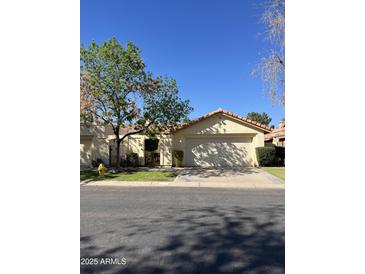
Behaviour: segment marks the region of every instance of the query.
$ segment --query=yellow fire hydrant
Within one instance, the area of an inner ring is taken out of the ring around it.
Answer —
[[[104,176],[106,169],[105,165],[102,163],[100,163],[100,165],[98,167],[99,176]]]

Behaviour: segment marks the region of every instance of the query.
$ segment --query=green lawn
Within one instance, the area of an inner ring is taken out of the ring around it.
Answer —
[[[262,167],[262,169],[271,174],[283,180],[285,180],[285,167]]]
[[[115,174],[107,172],[105,173],[104,177],[99,177],[97,169],[86,170],[80,171],[80,181],[89,180],[95,181],[106,180],[129,181],[173,181],[177,174],[176,172],[170,171],[125,171]]]

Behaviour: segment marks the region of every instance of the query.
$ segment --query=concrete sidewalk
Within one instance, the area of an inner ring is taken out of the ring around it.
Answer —
[[[239,168],[186,168],[180,172],[180,173],[170,185],[173,186],[197,185],[200,187],[229,188],[284,188],[284,181],[258,168],[252,167],[241,167]]]
[[[90,182],[81,182],[80,185],[83,186],[109,186],[132,187],[188,187],[219,188],[229,188],[252,189],[284,189],[285,187],[284,183],[272,183],[250,182],[210,182],[206,181],[186,182],[176,182],[174,181],[170,182],[148,181],[150,182],[140,181],[94,181]]]
[[[83,186],[87,185],[106,186],[144,187],[193,187],[216,188],[232,188],[255,189],[284,189],[285,187],[284,181],[258,168],[250,167],[241,167],[239,168],[182,168],[175,180],[170,182],[162,181],[118,181],[114,180],[106,181],[84,181],[80,183]]]

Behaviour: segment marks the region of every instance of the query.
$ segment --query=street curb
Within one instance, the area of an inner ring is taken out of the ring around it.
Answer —
[[[163,181],[91,181],[87,182],[83,181],[84,182],[80,182],[80,186],[103,186],[126,187],[177,187],[200,188],[216,188],[220,189],[224,188],[243,189],[284,189],[285,187],[284,183],[276,184],[277,183],[269,184],[254,184],[256,183],[239,184],[235,185],[234,183],[217,182],[213,183],[201,182],[198,181],[194,182],[174,183],[174,181],[169,182]]]
[[[262,169],[260,169],[264,174],[265,176],[276,183],[283,184],[285,184],[285,181],[277,177]]]

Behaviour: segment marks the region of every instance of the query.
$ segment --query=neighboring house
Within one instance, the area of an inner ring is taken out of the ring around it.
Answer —
[[[265,134],[265,146],[274,146],[285,147],[285,121],[283,120],[279,122],[279,127],[272,130],[272,132]]]
[[[126,154],[132,152],[137,153],[139,157],[139,164],[144,166],[147,162],[149,165],[172,166],[172,152],[176,150],[184,151],[183,166],[190,166],[214,167],[225,166],[257,166],[257,162],[255,148],[264,146],[264,135],[272,130],[267,126],[243,117],[221,109],[217,110],[190,122],[180,125],[177,129],[159,137],[159,143],[157,148],[152,154],[145,151],[145,140],[150,138],[146,136],[138,134],[129,136],[124,140],[121,146],[121,157],[125,157]],[[113,164],[115,152],[114,135],[110,127],[106,126],[81,126],[80,149],[80,165],[85,166],[90,166],[93,159],[101,158],[106,164]],[[130,129],[124,129],[120,136],[124,135]],[[153,159],[146,159],[152,155]]]
[[[112,159],[115,160],[115,157],[111,157],[114,155],[115,149],[113,150],[115,146],[114,140],[115,136],[111,127],[112,126],[92,125],[80,125],[80,166],[91,166],[92,160],[101,159],[105,163],[110,165],[112,163]],[[125,129],[120,130],[120,135],[124,135],[129,130]],[[125,153],[125,146],[121,144],[121,155]]]

